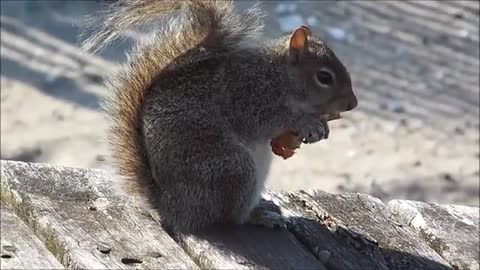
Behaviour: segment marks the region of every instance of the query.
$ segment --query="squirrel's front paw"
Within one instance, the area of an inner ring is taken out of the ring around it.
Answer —
[[[282,228],[286,229],[287,227],[287,223],[284,217],[280,214],[276,212],[267,210],[262,207],[258,207],[253,210],[247,223],[255,225],[257,225],[265,227],[272,229],[277,228]]]
[[[322,139],[327,139],[329,134],[329,128],[327,122],[323,120],[319,119],[312,119],[314,120],[309,121],[301,126],[298,130],[300,136],[304,138],[303,141],[305,143],[314,143],[319,141]]]

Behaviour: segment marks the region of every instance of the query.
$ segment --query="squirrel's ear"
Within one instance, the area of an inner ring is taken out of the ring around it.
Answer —
[[[312,33],[309,27],[305,25],[303,25],[299,28],[301,28],[305,31],[307,36],[310,37],[312,36]]]
[[[308,46],[308,37],[311,36],[311,30],[306,26],[301,26],[295,30],[290,39],[289,49],[290,55],[294,61],[298,61],[301,56],[303,55],[306,50]]]

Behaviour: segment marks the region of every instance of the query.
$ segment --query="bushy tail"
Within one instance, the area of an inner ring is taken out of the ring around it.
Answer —
[[[180,39],[176,42],[183,44],[190,44],[187,42],[203,41],[207,47],[212,47],[237,46],[243,42],[247,38],[257,34],[262,29],[262,14],[255,6],[242,15],[237,15],[233,13],[233,5],[232,0],[112,0],[102,11],[104,20],[100,30],[94,35],[87,39],[82,45],[85,50],[99,49],[118,38],[119,34],[133,27],[139,26],[149,22],[157,20],[167,15],[173,15],[176,11],[185,10],[186,13],[180,21],[180,25],[169,24],[170,27],[182,28],[183,31],[176,31],[179,35],[174,38]],[[92,26],[98,22],[97,16],[92,16],[89,21]]]
[[[173,60],[195,46],[201,46],[208,50],[228,50],[236,48],[244,43],[257,43],[251,36],[257,34],[262,27],[260,14],[256,7],[241,15],[233,14],[233,1],[195,0],[118,0],[106,5],[106,9],[102,11],[104,20],[99,30],[84,42],[83,48],[87,50],[98,49],[118,38],[121,32],[167,16],[173,17],[161,29],[157,29],[148,42],[139,43],[129,55],[129,60],[118,73],[108,80],[110,91],[104,107],[111,120],[111,126],[109,134],[113,162],[119,173],[129,181],[129,188],[141,193],[145,188],[150,189],[153,183],[143,143],[141,127],[141,112],[145,95],[157,75]],[[172,16],[178,11],[178,16]]]

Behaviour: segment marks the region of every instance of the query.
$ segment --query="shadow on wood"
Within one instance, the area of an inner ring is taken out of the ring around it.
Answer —
[[[136,267],[151,269],[260,269],[478,269],[478,244],[471,240],[472,234],[478,234],[478,208],[433,205],[417,202],[399,201],[386,205],[376,198],[362,194],[331,194],[319,191],[279,192],[268,191],[264,195],[265,199],[281,208],[283,216],[288,217],[288,229],[271,230],[253,226],[215,226],[198,234],[171,237],[154,218],[152,209],[137,208],[112,188],[116,179],[104,171],[9,161],[1,161],[1,203],[7,205],[34,234],[23,239],[38,239],[64,267],[90,269],[122,269]],[[416,210],[414,219],[418,220],[419,212],[424,221],[421,226],[412,227],[410,212],[406,212],[407,206]],[[436,218],[434,208],[444,209],[442,222],[430,225]],[[435,245],[439,243],[448,249],[437,249]],[[20,248],[22,243],[9,243]],[[424,237],[423,232],[428,232],[430,236]],[[429,239],[437,239],[433,244]],[[463,252],[466,248],[473,252]],[[2,229],[2,240],[5,233]],[[0,258],[5,261],[11,258]]]
[[[187,251],[189,255],[199,262],[202,268],[269,269],[424,269],[429,270],[454,269],[441,258],[437,261],[417,255],[381,247],[370,238],[352,231],[342,229],[332,232],[326,224],[321,224],[317,221],[301,217],[290,217],[288,231],[279,229],[273,230],[248,225],[240,226],[217,226],[197,234],[181,237],[175,237]],[[312,246],[312,240],[317,240],[316,246]]]

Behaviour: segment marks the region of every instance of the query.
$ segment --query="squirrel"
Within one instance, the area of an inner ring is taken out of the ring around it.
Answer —
[[[128,193],[147,199],[158,212],[162,226],[176,232],[191,233],[216,224],[242,224],[249,223],[270,227],[286,226],[281,214],[268,208],[261,197],[272,159],[269,142],[286,130],[295,130],[307,145],[328,138],[328,125],[320,116],[353,110],[357,105],[357,99],[353,91],[349,72],[331,49],[305,25],[300,26],[290,34],[261,45],[258,39],[262,32],[264,15],[257,4],[241,14],[235,13],[233,1],[191,0],[178,1],[160,0],[119,0],[108,3],[103,13],[107,16],[97,31],[84,41],[83,48],[94,52],[117,38],[123,31],[167,18],[147,39],[137,43],[128,54],[128,61],[106,81],[110,92],[104,103],[104,108],[111,121],[108,136],[113,165],[126,180]]]

